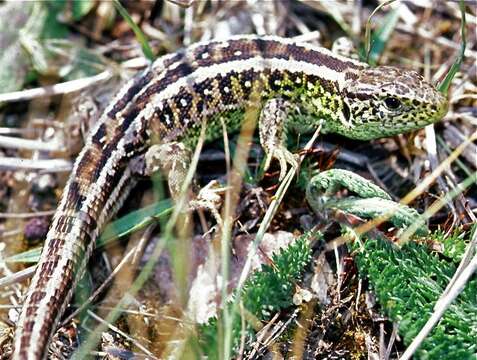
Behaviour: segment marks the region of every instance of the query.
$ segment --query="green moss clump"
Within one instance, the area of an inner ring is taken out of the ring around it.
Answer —
[[[312,254],[310,246],[310,241],[320,235],[315,232],[309,232],[298,238],[295,242],[272,257],[273,265],[262,265],[261,269],[252,274],[245,284],[241,294],[241,301],[247,313],[251,314],[261,321],[266,321],[275,313],[293,305],[293,296],[295,289],[295,285],[300,279],[306,268],[311,262]],[[202,326],[198,329],[199,342],[202,352],[210,359],[218,359],[222,330],[222,322],[215,318],[206,325]],[[242,328],[242,320],[239,308],[233,311],[232,332],[233,336],[232,347],[237,350],[243,330],[247,333],[245,337],[249,338],[254,335],[253,327],[246,320],[245,328]],[[230,303],[229,312],[233,310]]]
[[[311,250],[309,244],[309,240],[313,234],[308,234],[301,237],[288,247],[272,257],[273,261],[273,266],[267,265],[263,265],[260,271],[254,273],[246,283],[244,287],[242,298],[245,308],[261,320],[268,320],[272,314],[292,305],[292,298],[295,288],[295,283],[299,280],[302,273],[311,260]]]
[[[442,293],[456,270],[457,264],[457,259],[448,260],[436,253],[432,252],[424,245],[411,242],[399,249],[387,241],[372,239],[367,239],[362,247],[356,243],[352,247],[356,254],[356,260],[360,273],[366,275],[376,295],[379,302],[388,316],[399,324],[399,334],[403,337],[405,345],[409,345],[432,314],[434,305]],[[477,280],[474,276],[467,284],[462,292],[446,312],[443,317],[417,351],[415,359],[475,359],[477,351]],[[450,244],[453,240],[463,242],[460,236],[454,236],[446,240],[448,248],[455,248],[460,246]],[[433,241],[438,241],[438,236],[433,236]]]
[[[459,262],[463,255],[465,251],[468,241],[465,241],[464,237],[465,233],[458,229],[449,236],[445,236],[444,232],[439,230],[434,233],[432,237],[434,240],[441,244],[442,248],[442,253],[456,262]]]

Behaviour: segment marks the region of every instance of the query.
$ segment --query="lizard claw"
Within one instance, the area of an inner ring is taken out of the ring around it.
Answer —
[[[279,146],[269,150],[266,157],[264,167],[264,171],[267,171],[270,165],[272,158],[278,159],[280,166],[280,172],[279,179],[280,181],[284,179],[288,167],[288,163],[296,172],[298,169],[298,164],[297,157],[289,151],[283,146]]]

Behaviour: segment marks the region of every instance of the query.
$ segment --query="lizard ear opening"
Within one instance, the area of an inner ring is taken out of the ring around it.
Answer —
[[[347,123],[351,122],[350,121],[351,114],[349,106],[346,102],[347,101],[343,101],[343,108],[342,113]]]

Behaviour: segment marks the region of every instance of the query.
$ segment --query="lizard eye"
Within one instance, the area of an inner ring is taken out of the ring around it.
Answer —
[[[401,104],[401,103],[397,98],[393,97],[387,97],[384,101],[386,107],[391,110],[396,110],[400,108]]]

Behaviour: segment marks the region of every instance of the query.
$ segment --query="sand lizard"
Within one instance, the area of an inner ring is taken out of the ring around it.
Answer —
[[[279,37],[239,36],[225,40],[200,43],[158,59],[124,86],[114,98],[91,131],[83,149],[78,156],[51,225],[38,266],[25,299],[15,334],[13,359],[45,359],[50,340],[94,249],[94,244],[103,226],[121,204],[132,185],[130,164],[133,159],[143,155],[152,144],[159,144],[164,154],[188,153],[197,140],[203,121],[207,121],[207,140],[222,137],[221,117],[226,119],[227,130],[233,131],[240,127],[244,108],[254,102],[269,110],[259,118],[260,142],[268,157],[278,159],[282,168],[294,164],[294,158],[284,145],[286,130],[293,129],[299,132],[313,130],[321,123],[323,133],[336,133],[352,138],[365,140],[394,135],[421,128],[442,118],[447,110],[447,100],[417,73],[390,67],[369,68],[366,64],[336,55],[325,49]],[[177,172],[169,171],[169,182],[172,194],[182,179]],[[259,91],[260,100],[251,96],[253,91]]]

